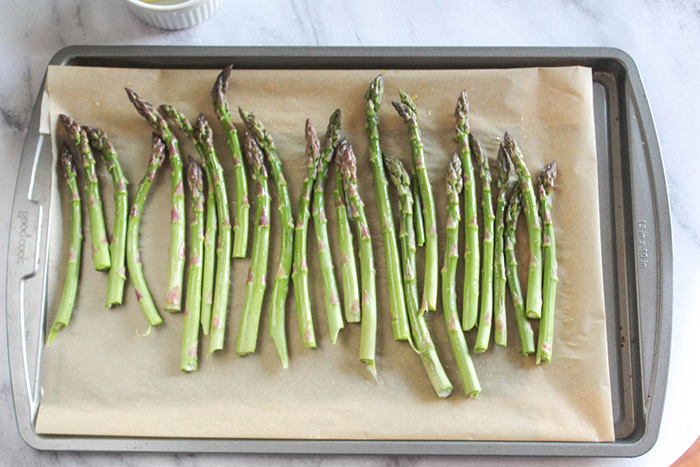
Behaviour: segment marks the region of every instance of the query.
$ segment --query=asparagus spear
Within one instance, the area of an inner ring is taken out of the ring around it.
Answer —
[[[435,348],[424,315],[428,308],[427,300],[424,294],[420,306],[416,273],[416,261],[415,254],[416,250],[413,215],[413,197],[411,189],[411,178],[399,160],[384,153],[384,164],[390,179],[397,189],[399,197],[399,210],[401,214],[399,237],[403,259],[403,278],[406,303],[412,334],[412,340],[413,346],[421,358],[426,372],[436,394],[440,397],[448,397],[452,392],[453,387],[445,372]]]
[[[530,323],[526,316],[524,308],[524,302],[517,270],[517,259],[515,254],[516,240],[516,228],[521,209],[522,196],[517,183],[509,200],[505,216],[505,229],[504,233],[506,273],[509,288],[514,307],[517,326],[523,355],[527,356],[535,352],[534,338],[534,334]]]
[[[211,317],[213,301],[216,257],[217,218],[216,207],[216,202],[214,190],[214,176],[210,164],[206,163],[206,152],[204,147],[196,138],[191,124],[181,112],[169,105],[162,105],[160,108],[191,141],[197,150],[203,162],[203,166],[207,181],[206,208],[206,225],[205,229],[202,288],[202,301],[200,319],[203,332],[208,336],[211,325]]]
[[[528,229],[530,256],[530,261],[528,273],[528,282],[526,308],[526,313],[529,318],[539,319],[541,315],[542,301],[542,232],[536,196],[533,187],[531,177],[524,160],[523,156],[514,139],[506,132],[504,136],[503,146],[506,153],[513,163],[519,179],[524,206],[525,215],[528,225]]]
[[[369,224],[364,209],[364,204],[359,193],[357,183],[357,167],[355,154],[346,140],[342,140],[338,146],[337,168],[342,174],[344,182],[344,189],[350,204],[357,235],[359,237],[362,292],[362,310],[360,352],[359,360],[366,364],[368,369],[375,378],[377,374],[375,362],[377,325],[376,296],[376,268],[375,270],[371,235],[369,229]]]
[[[215,287],[209,343],[209,354],[224,348],[224,343],[230,283],[231,231],[228,198],[223,170],[214,148],[212,130],[203,114],[200,114],[194,128],[195,137],[205,150],[205,164],[211,167],[218,217],[218,233],[217,264],[215,282]]]
[[[334,197],[336,210],[337,230],[338,241],[341,252],[341,267],[342,273],[345,319],[350,323],[361,322],[360,298],[355,259],[355,253],[353,241],[353,236],[348,217],[346,198],[343,179],[340,167],[340,161],[342,154],[339,150],[339,144],[336,149],[336,159],[335,182]]]
[[[339,109],[331,115],[325,138],[324,149],[319,161],[317,169],[317,176],[314,188],[313,196],[312,213],[317,241],[322,278],[323,278],[324,298],[330,331],[331,342],[335,343],[339,332],[344,326],[336,281],[327,228],[327,221],[325,207],[324,189],[330,163],[339,139],[341,127],[341,113]]]
[[[180,311],[185,259],[185,207],[183,179],[183,166],[179,149],[179,142],[172,133],[165,120],[151,104],[140,98],[133,90],[125,88],[129,98],[139,114],[144,117],[154,130],[166,144],[171,167],[171,224],[168,269],[167,292],[164,309],[173,312]]]
[[[393,105],[399,114],[405,121],[407,126],[412,149],[414,171],[418,183],[425,227],[425,265],[424,296],[427,300],[429,310],[435,310],[437,305],[438,283],[438,241],[435,208],[432,189],[425,163],[424,149],[418,124],[416,107],[409,95],[399,89],[401,103],[393,102]]]
[[[500,346],[507,346],[506,306],[505,301],[507,280],[504,259],[504,240],[505,212],[507,204],[507,196],[508,180],[510,172],[510,163],[501,145],[498,154],[498,190],[496,199],[495,220],[494,263],[494,287],[493,291],[494,297],[493,303],[495,320],[495,328],[494,339],[496,344]]]
[[[416,241],[417,246],[420,247],[424,246],[426,240],[425,235],[425,225],[422,210],[422,204],[420,198],[420,191],[415,171],[414,170],[412,178],[412,188],[415,207],[414,212],[414,218]]]
[[[477,212],[477,206],[476,187],[469,143],[468,97],[466,91],[463,90],[458,99],[455,111],[456,125],[456,137],[463,170],[463,187],[465,202],[464,212],[465,222],[465,265],[462,326],[465,331],[471,330],[477,324],[479,296],[479,272],[480,262],[479,239],[479,230]]]
[[[46,342],[51,343],[61,329],[69,324],[75,302],[79,280],[82,243],[83,238],[82,229],[82,222],[81,201],[76,177],[76,173],[73,163],[73,156],[68,145],[64,142],[60,155],[60,162],[63,169],[68,189],[70,193],[71,205],[69,244],[65,280],[62,294],[57,313]]]
[[[70,137],[81,153],[84,178],[84,190],[88,205],[88,216],[90,224],[90,229],[92,248],[92,256],[95,269],[99,271],[110,269],[111,263],[107,238],[99,185],[95,169],[96,163],[90,147],[88,138],[85,131],[69,116],[62,113],[59,117]]]
[[[308,284],[308,270],[306,250],[308,221],[310,216],[309,206],[313,184],[317,173],[318,162],[320,158],[319,148],[320,144],[313,126],[307,118],[305,131],[306,143],[307,173],[302,183],[302,188],[298,204],[294,241],[294,260],[292,268],[292,278],[294,285],[296,307],[300,336],[304,346],[311,349],[316,348],[316,343]]]
[[[410,334],[404,297],[399,256],[393,219],[393,215],[388,193],[388,182],[384,170],[379,135],[379,119],[378,112],[380,107],[383,90],[383,77],[380,75],[372,81],[365,95],[366,115],[365,128],[369,142],[370,159],[379,214],[381,219],[387,276],[389,284],[390,308],[392,319],[392,329],[395,340],[407,340]]]
[[[154,303],[143,274],[142,265],[139,252],[139,234],[140,220],[148,193],[157,171],[163,163],[165,150],[165,145],[162,139],[154,132],[152,140],[152,150],[147,171],[138,186],[129,216],[127,232],[127,267],[135,292],[138,302],[150,326],[155,326],[162,323],[162,319],[158,312]]]
[[[192,206],[193,216],[191,222],[190,262],[188,272],[187,289],[183,325],[183,334],[180,369],[184,372],[197,371],[198,360],[197,356],[202,292],[203,265],[202,260],[204,252],[204,203],[202,169],[190,155],[187,171],[189,185],[192,196]]]
[[[465,393],[469,397],[477,397],[481,389],[478,379],[461,326],[457,309],[456,292],[456,270],[459,257],[459,227],[460,219],[459,198],[463,185],[462,167],[459,154],[455,152],[447,169],[446,182],[447,200],[448,198],[446,237],[445,258],[442,270],[442,296],[444,316],[451,345],[458,367]]]
[[[286,302],[288,294],[289,280],[293,257],[294,239],[295,228],[288,188],[281,162],[277,155],[276,149],[271,136],[266,130],[262,124],[254,115],[239,108],[240,116],[264,153],[270,166],[272,178],[276,186],[278,197],[278,208],[282,234],[279,260],[276,275],[274,280],[270,302],[270,335],[274,341],[284,369],[288,368],[288,352],[285,328]]]
[[[236,213],[233,226],[234,236],[233,257],[245,257],[247,252],[249,223],[249,205],[246,171],[243,163],[240,144],[236,129],[232,121],[226,97],[232,65],[228,65],[218,76],[212,91],[214,106],[218,117],[226,133],[228,146],[232,156],[235,185],[235,203]]]
[[[548,362],[551,361],[552,356],[556,292],[558,282],[555,233],[552,218],[552,204],[551,193],[554,187],[554,182],[557,175],[557,163],[553,161],[543,169],[539,178],[538,188],[542,219],[544,228],[543,245],[544,268],[542,317],[541,318],[536,361],[539,365],[541,360]]]
[[[252,254],[245,296],[236,347],[236,355],[247,355],[255,352],[262,306],[266,284],[266,277],[268,262],[270,226],[270,208],[271,200],[268,185],[268,177],[264,162],[264,157],[262,151],[250,134],[246,133],[243,139],[244,143],[244,153],[249,165],[252,169],[253,179],[256,183],[256,214],[252,250]]]
[[[123,299],[124,286],[126,279],[126,265],[125,267],[127,218],[129,208],[127,187],[128,181],[124,174],[115,149],[102,130],[83,126],[92,147],[101,153],[106,162],[109,171],[112,177],[114,188],[115,213],[110,245],[110,255],[111,265],[108,278],[106,304],[107,308],[122,303]]]
[[[477,338],[474,353],[484,353],[488,347],[491,333],[493,308],[493,288],[494,222],[494,215],[491,194],[491,178],[488,158],[482,145],[474,135],[470,132],[469,139],[471,152],[480,165],[480,173],[482,188],[482,204],[484,231],[482,256],[480,317]]]

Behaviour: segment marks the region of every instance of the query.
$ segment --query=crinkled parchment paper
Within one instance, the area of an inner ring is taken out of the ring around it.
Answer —
[[[147,325],[128,282],[123,307],[104,309],[107,274],[94,271],[89,252],[89,232],[86,219],[81,282],[72,321],[44,351],[43,394],[36,429],[41,434],[245,438],[606,441],[614,440],[605,330],[591,71],[585,68],[554,69],[385,71],[385,95],[380,114],[383,149],[410,163],[410,149],[404,124],[391,106],[399,87],[415,96],[437,208],[442,262],[445,222],[444,172],[453,150],[454,105],[462,88],[469,92],[472,130],[483,142],[493,163],[502,133],[507,130],[519,141],[533,175],[554,158],[559,168],[554,204],[561,281],[558,290],[553,363],[539,365],[521,355],[514,318],[509,307],[508,348],[492,347],[474,359],[483,390],[477,401],[465,398],[440,309],[427,316],[439,353],[456,391],[445,401],[435,396],[418,357],[407,343],[394,343],[391,332],[384,258],[365,138],[363,94],[379,70],[234,70],[228,97],[234,111],[238,105],[257,114],[275,138],[294,199],[298,196],[304,169],[304,121],[309,116],[322,136],[332,110],[342,109],[345,133],[358,155],[361,193],[370,216],[378,275],[379,328],[377,366],[380,378],[376,382],[357,359],[360,327],[348,323],[334,346],[329,342],[315,242],[310,239],[309,258],[314,317],[319,349],[306,351],[299,342],[292,290],[287,305],[291,366],[284,372],[269,334],[266,296],[257,353],[242,359],[233,353],[249,260],[234,260],[225,350],[207,358],[201,350],[199,372],[184,375],[178,368],[183,315],[163,312],[164,324],[143,338]],[[232,194],[232,166],[209,95],[218,70],[148,70],[105,68],[51,67],[48,74],[49,117],[55,145],[66,137],[57,124],[58,113],[67,112],[80,123],[105,128],[117,148],[133,194],[148,162],[151,129],[132,107],[123,89],[126,85],[154,104],[172,103],[192,119],[204,111],[217,134],[217,146]],[[157,177],[142,220],[141,249],[146,277],[158,306],[164,304],[169,228],[169,166],[167,162]],[[63,281],[68,209],[64,182],[54,175],[50,260],[51,270],[48,324],[53,321]],[[108,228],[113,222],[112,182],[102,163],[99,170]],[[526,281],[527,235],[523,220],[518,231],[522,282]],[[273,215],[269,277],[273,275],[279,250],[279,229]],[[326,187],[330,235],[335,239],[331,188]],[[190,143],[181,137],[183,154],[196,154]],[[466,336],[472,348],[474,331]]]

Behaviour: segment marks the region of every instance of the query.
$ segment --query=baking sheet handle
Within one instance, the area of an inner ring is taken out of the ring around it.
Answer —
[[[630,333],[630,342],[621,342],[621,345],[639,345],[640,349],[642,376],[640,389],[643,397],[642,417],[646,420],[644,442],[651,449],[657,438],[666,390],[670,353],[672,306],[672,282],[673,260],[670,211],[663,161],[650,107],[639,73],[631,58],[627,57],[628,84],[626,93],[628,122],[629,169],[634,194],[632,198],[633,210],[631,222],[633,239],[634,268],[633,275],[636,279],[636,308],[638,312],[636,333]]]
[[[25,440],[34,436],[33,425],[39,405],[41,364],[45,325],[47,267],[46,263],[48,243],[49,207],[52,179],[52,162],[50,136],[39,133],[40,112],[42,99],[38,98],[33,111],[21,159],[14,197],[8,247],[6,309],[8,348],[13,395],[19,431]]]

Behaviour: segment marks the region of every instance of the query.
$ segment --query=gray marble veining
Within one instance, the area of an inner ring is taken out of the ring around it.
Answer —
[[[642,74],[655,117],[667,173],[674,227],[674,335],[667,401],[659,441],[649,454],[633,460],[469,459],[476,465],[670,465],[700,434],[700,402],[695,393],[700,384],[696,358],[700,353],[700,341],[693,335],[700,326],[697,308],[700,291],[700,211],[695,207],[700,196],[697,180],[700,164],[695,139],[698,125],[700,58],[700,7],[692,0],[596,2],[581,0],[496,1],[488,2],[369,0],[314,2],[307,0],[241,2],[230,0],[208,22],[189,30],[170,32],[146,26],[128,12],[122,1],[84,0],[37,0],[29,2],[12,1],[0,2],[0,46],[3,58],[0,70],[0,138],[2,142],[0,182],[0,244],[7,244],[11,202],[20,154],[30,113],[50,57],[65,45],[84,44],[203,45],[331,45],[358,46],[378,45],[533,46],[617,46],[634,56]],[[21,441],[15,425],[7,363],[5,320],[0,322],[0,465],[27,466],[41,465],[162,466],[278,465],[301,466],[331,465],[402,466],[425,465],[450,466],[463,465],[464,459],[399,457],[258,456],[113,453],[48,453],[34,451]],[[0,291],[5,289],[5,269],[0,267]],[[0,247],[0,266],[6,263],[6,251]]]

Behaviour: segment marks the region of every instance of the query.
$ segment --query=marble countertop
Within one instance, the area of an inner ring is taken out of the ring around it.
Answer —
[[[634,58],[640,70],[653,111],[663,153],[672,210],[674,254],[674,297],[672,359],[665,408],[658,442],[648,454],[636,459],[472,459],[478,465],[670,465],[700,436],[700,399],[696,395],[700,380],[696,359],[700,353],[700,339],[693,335],[700,326],[700,313],[696,312],[700,291],[700,211],[693,207],[700,193],[697,180],[700,164],[693,138],[698,126],[700,57],[695,50],[700,42],[700,8],[692,1],[663,2],[658,0],[607,2],[548,0],[529,2],[440,2],[435,0],[330,2],[290,1],[227,2],[211,20],[190,30],[170,32],[146,26],[128,12],[123,1],[37,0],[30,2],[0,2],[0,48],[4,60],[0,72],[0,159],[3,167],[0,176],[0,226],[0,244],[6,244],[17,169],[30,113],[50,57],[62,47],[76,44],[187,45],[434,46],[608,46],[621,48]],[[0,465],[183,465],[188,466],[211,465],[461,465],[463,460],[452,458],[380,457],[270,456],[109,453],[55,453],[34,451],[20,439],[15,422],[7,360],[5,320],[0,320]],[[6,250],[0,247],[0,293],[5,296]]]

